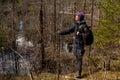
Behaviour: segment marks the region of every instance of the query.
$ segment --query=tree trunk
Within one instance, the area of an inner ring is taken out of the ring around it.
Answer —
[[[91,30],[93,26],[93,18],[94,6],[94,0],[92,0],[92,4],[91,13]],[[90,44],[89,49],[89,55],[90,57],[91,48],[92,48]]]
[[[107,55],[103,63],[103,70],[105,70],[109,71],[110,69],[110,64],[111,60],[110,62],[110,56]]]
[[[54,52],[56,52],[56,0],[54,0],[54,10],[53,19],[53,23],[54,27],[53,28],[54,38],[53,42],[54,48]]]
[[[13,18],[12,23],[12,47],[16,52],[17,47],[16,49],[16,43],[15,34],[14,30],[15,26],[14,18],[15,14],[15,0],[12,0],[12,20]],[[18,62],[17,55],[18,54],[14,53],[15,66],[15,74],[18,74]]]
[[[85,0],[84,5],[84,14],[86,14],[86,0]]]
[[[41,56],[41,60],[42,70],[44,67],[44,58],[45,54],[44,47],[44,36],[43,38],[44,34],[44,27],[43,29],[44,25],[43,22],[44,24],[43,17],[44,17],[43,12],[43,5],[44,1],[42,0],[41,1],[40,12],[39,16],[40,26],[40,50]]]

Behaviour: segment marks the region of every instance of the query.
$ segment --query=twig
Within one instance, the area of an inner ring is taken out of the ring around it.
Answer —
[[[19,55],[25,64],[29,74],[28,75],[30,76],[30,80],[34,80],[34,79],[31,72],[30,71],[29,67],[27,66],[29,65],[25,60],[22,55],[20,55],[17,51],[13,50],[15,49],[9,48],[16,53],[18,55]]]

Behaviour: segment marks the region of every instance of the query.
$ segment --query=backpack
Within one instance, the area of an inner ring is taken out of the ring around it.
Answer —
[[[94,38],[93,33],[91,29],[91,27],[86,24],[83,24],[79,26],[78,30],[78,32],[80,28],[81,29],[82,27],[83,33],[82,32],[84,43],[86,46],[90,46],[93,42]]]

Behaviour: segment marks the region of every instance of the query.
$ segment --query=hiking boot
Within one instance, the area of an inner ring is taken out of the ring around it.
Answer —
[[[80,75],[75,78],[77,78],[81,79],[82,77]]]

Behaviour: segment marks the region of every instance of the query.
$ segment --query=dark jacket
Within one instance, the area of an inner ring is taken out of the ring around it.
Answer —
[[[84,51],[84,43],[82,34],[76,35],[77,30],[79,26],[80,25],[85,24],[87,23],[83,20],[84,21],[80,21],[80,23],[78,23],[76,22],[74,26],[71,28],[67,30],[61,32],[60,35],[66,35],[71,33],[75,33],[74,36],[75,36],[74,43],[74,50],[73,50],[75,54],[79,54],[82,53],[83,49]],[[80,31],[83,32],[85,31]]]

